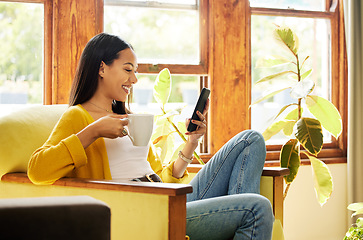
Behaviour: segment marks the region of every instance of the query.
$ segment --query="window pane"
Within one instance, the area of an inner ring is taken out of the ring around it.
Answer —
[[[314,11],[325,11],[325,0],[250,0],[250,7],[254,7],[277,8],[284,9],[307,10]]]
[[[182,112],[181,117],[183,121],[187,118],[191,117],[192,111],[193,111],[199,95],[199,89],[200,83],[199,76],[172,75],[172,87],[170,97],[167,106],[170,109],[184,108]],[[131,106],[131,110],[134,112],[151,112],[155,114],[160,114],[161,112],[160,107],[153,97],[153,86],[157,75],[149,74],[138,74],[138,83],[134,85],[133,90],[133,100]]]
[[[331,88],[330,83],[330,43],[329,20],[321,19],[282,17],[257,16],[252,15],[251,38],[252,47],[251,51],[252,57],[252,101],[259,98],[265,90],[270,90],[277,87],[279,89],[282,87],[265,85],[260,84],[256,86],[255,83],[263,77],[279,72],[287,70],[297,70],[291,63],[289,69],[285,66],[273,68],[255,68],[257,60],[267,55],[279,55],[287,58],[293,60],[292,55],[281,46],[273,39],[272,34],[275,27],[272,23],[279,25],[286,25],[293,29],[299,38],[299,58],[300,64],[308,55],[309,57],[303,67],[302,73],[311,69],[313,69],[312,73],[309,78],[314,81],[316,85],[312,94],[318,95],[328,99],[330,99]],[[272,123],[282,107],[292,103],[297,103],[297,99],[291,98],[290,93],[288,89],[252,107],[252,128],[262,132]],[[287,138],[282,133],[269,140],[268,144],[276,144],[285,142]],[[284,116],[294,108],[290,107],[281,115]],[[303,116],[311,116],[306,109]],[[329,141],[329,136],[325,133],[325,141]]]
[[[138,57],[138,63],[150,63],[154,64],[163,63],[171,64],[175,63],[184,64],[199,64],[200,60],[199,41],[199,12],[196,10],[185,10],[163,9],[140,7],[133,7],[105,5],[104,16],[105,32],[117,35],[124,39],[132,44]]]
[[[9,104],[42,103],[43,99],[43,49],[44,15],[43,4],[23,3],[10,3],[0,2],[0,50],[2,57],[0,60],[0,104]]]
[[[191,117],[200,92],[199,88],[200,84],[199,76],[172,75],[172,87],[169,102],[165,105],[166,110],[174,110],[181,109],[180,115],[176,115],[172,121],[176,124],[180,122],[184,123],[186,119]],[[157,75],[151,75],[138,74],[138,83],[133,86],[133,103],[130,104],[131,111],[135,113],[152,113],[156,115],[161,114],[160,105],[153,99],[153,86]],[[175,140],[175,147],[178,147],[183,141],[176,132],[172,136]]]

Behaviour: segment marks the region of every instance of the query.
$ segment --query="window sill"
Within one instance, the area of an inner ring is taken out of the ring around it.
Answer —
[[[347,157],[342,154],[341,152],[337,154],[337,150],[328,149],[324,149],[320,155],[319,153],[318,159],[323,161],[324,163],[329,164],[338,164],[347,163]],[[268,168],[273,167],[278,168],[280,167],[280,163],[279,159],[280,151],[268,151],[266,157],[265,168]],[[305,154],[301,154],[301,165],[310,165],[310,161]],[[202,160],[206,163],[210,160],[213,155],[207,154],[201,154],[200,156]],[[192,169],[193,169],[198,166],[199,166],[200,169],[202,165],[201,165],[194,159],[192,164],[190,164],[191,168]],[[189,172],[193,172],[195,170],[193,170]],[[335,154],[336,156],[333,155]],[[189,171],[189,166],[188,169]]]

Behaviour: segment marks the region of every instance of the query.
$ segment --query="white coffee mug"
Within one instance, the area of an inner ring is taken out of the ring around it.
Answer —
[[[148,145],[152,135],[154,123],[154,115],[152,114],[128,114],[128,121],[129,119],[128,128],[128,134],[134,146],[146,146]]]

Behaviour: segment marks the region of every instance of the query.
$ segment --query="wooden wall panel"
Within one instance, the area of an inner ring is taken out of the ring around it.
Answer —
[[[52,17],[53,28],[52,31],[52,64],[52,100],[51,104],[55,104],[68,103],[69,92],[79,59],[83,49],[87,42],[95,35],[103,31],[103,0],[69,0],[65,1],[61,0],[53,0],[52,5],[53,12]]]
[[[209,13],[210,28],[209,29],[209,70],[211,94],[211,104],[209,124],[210,124],[209,133],[211,137],[210,153],[214,153],[233,136],[243,130],[250,128],[250,120],[249,111],[246,111],[250,103],[250,88],[251,84],[250,77],[250,54],[249,49],[250,41],[249,20],[250,22],[248,1],[228,1],[210,0]]]

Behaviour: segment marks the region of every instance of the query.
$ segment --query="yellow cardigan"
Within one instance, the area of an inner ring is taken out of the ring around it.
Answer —
[[[36,184],[51,184],[63,177],[73,177],[82,178],[101,179],[112,180],[105,144],[103,137],[98,139],[85,149],[78,138],[75,134],[79,132],[94,121],[90,114],[80,105],[76,105],[68,108],[62,116],[54,128],[50,136],[43,146],[36,150],[31,157],[28,166],[28,175],[31,181]],[[188,174],[186,170],[182,178],[176,178],[172,176],[173,168],[173,162],[166,166],[162,166],[161,161],[157,159],[153,152],[152,146],[150,147],[147,159],[155,173],[159,175],[163,182],[180,183],[187,178]]]

